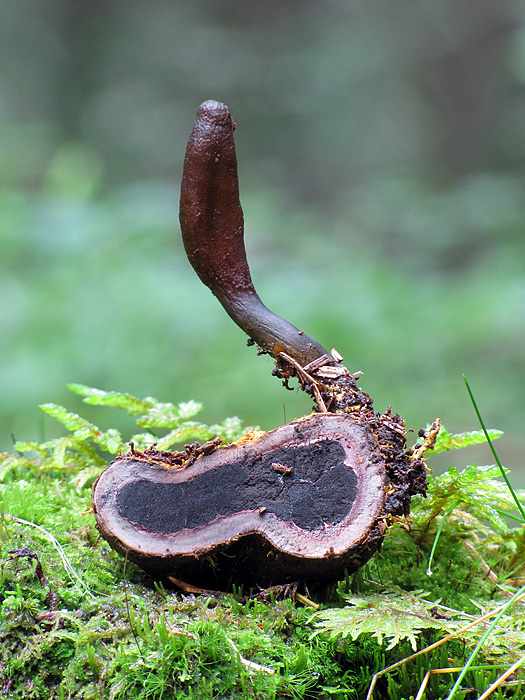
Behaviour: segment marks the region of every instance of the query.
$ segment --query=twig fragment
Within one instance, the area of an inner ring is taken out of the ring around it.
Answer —
[[[505,680],[521,666],[525,663],[525,656],[522,656],[501,675],[496,680],[485,692],[477,699],[480,700],[485,700],[496,690],[503,684]]]
[[[296,593],[295,596],[296,600],[298,600],[305,606],[314,608],[315,610],[319,609],[319,604],[316,603],[305,596],[301,595],[303,594]]]
[[[308,372],[312,372],[325,365],[333,363],[333,359],[326,354],[323,354],[322,356],[310,362],[303,367],[303,371]]]
[[[473,545],[470,542],[466,541],[462,544],[464,544],[465,548],[470,552],[473,557],[479,561],[483,572],[492,583],[500,588],[500,584],[497,576],[494,572],[483,559],[479,553]]]
[[[409,458],[411,462],[415,462],[423,457],[423,456],[427,451],[431,451],[434,447],[441,427],[441,423],[439,418],[435,418],[430,428],[426,434],[423,429],[420,433],[420,437],[424,438],[423,442],[413,447],[408,453]]]
[[[225,595],[225,593],[221,591],[214,590],[201,588],[195,586],[172,576],[167,576],[168,580],[175,584],[179,588],[186,593],[200,594],[209,595]]]
[[[331,351],[331,355],[333,359],[337,362],[343,362],[343,356],[334,348],[332,348]]]
[[[89,588],[75,570],[71,564],[62,546],[53,534],[37,524],[10,514],[4,514],[2,518],[35,528],[40,532],[48,539],[49,539],[58,552],[68,576],[75,587],[81,595],[87,594],[94,599],[95,597]]]
[[[39,619],[50,619],[54,620],[58,612],[58,594],[53,590],[51,585],[44,573],[42,565],[38,556],[33,550],[28,547],[20,548],[9,550],[10,556],[2,562],[1,570],[3,574],[4,565],[8,562],[23,557],[36,561],[35,575],[36,575],[42,588],[48,588],[48,593],[46,599],[51,612],[40,614]]]
[[[280,351],[279,356],[294,367],[303,383],[306,382],[311,385],[320,413],[327,413],[328,411],[320,392],[319,387],[320,383],[314,378],[293,358],[286,353]]]
[[[241,664],[247,668],[250,673],[256,673],[261,672],[269,674],[275,674],[275,670],[268,667],[249,660],[243,657],[234,643],[229,637],[226,637],[227,642],[229,643],[236,655]]]

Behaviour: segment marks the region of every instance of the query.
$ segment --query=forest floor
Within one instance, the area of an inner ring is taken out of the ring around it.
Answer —
[[[47,405],[43,408],[69,430],[67,436],[42,443],[16,444],[14,451],[0,456],[0,695],[10,698],[108,698],[112,700],[135,698],[289,698],[393,700],[488,697],[486,689],[507,671],[492,693],[492,698],[523,697],[523,673],[519,670],[525,659],[525,528],[517,494],[508,489],[497,466],[454,466],[439,477],[429,472],[429,495],[414,498],[411,518],[390,527],[380,552],[355,574],[328,586],[286,586],[265,590],[244,590],[233,583],[227,592],[194,593],[166,580],[154,580],[109,548],[98,536],[91,508],[91,485],[110,457],[126,445],[117,430],[103,430],[59,406]],[[118,407],[135,416],[143,432],[130,437],[140,446],[153,441],[152,430],[165,445],[218,435],[231,441],[244,433],[239,420],[227,419],[220,425],[206,426],[192,419],[201,407],[193,402],[174,405],[76,386],[87,402]],[[455,450],[485,439],[482,431],[453,435],[442,429],[435,451]]]

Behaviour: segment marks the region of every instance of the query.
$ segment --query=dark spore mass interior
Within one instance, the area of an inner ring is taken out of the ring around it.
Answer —
[[[284,521],[292,522],[302,529],[312,530],[341,522],[350,510],[356,496],[357,477],[352,468],[344,464],[345,452],[341,444],[335,440],[326,439],[304,445],[284,447],[243,461],[229,463],[199,475],[185,482],[169,484],[141,479],[129,482],[118,493],[118,508],[121,516],[150,531],[161,533],[173,533],[206,525],[220,516],[226,516],[245,510],[265,509]]]

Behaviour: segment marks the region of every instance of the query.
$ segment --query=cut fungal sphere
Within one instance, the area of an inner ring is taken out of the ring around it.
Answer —
[[[282,446],[261,456],[257,454],[244,454],[240,459],[221,465],[220,469],[209,470],[183,482],[161,483],[145,478],[133,480],[123,485],[117,497],[118,509],[122,516],[142,528],[164,534],[202,527],[215,520],[246,510],[264,511],[266,518],[273,514],[281,520],[292,523],[305,530],[313,530],[340,523],[349,511],[356,497],[357,476],[351,466],[346,464],[347,456],[344,448],[337,440],[329,438],[298,445]]]
[[[301,578],[331,579],[364,563],[376,549],[382,534],[379,524],[384,508],[386,478],[385,467],[375,436],[366,425],[346,416],[323,414],[303,418],[265,434],[254,440],[218,448],[211,454],[201,456],[186,468],[176,468],[162,462],[162,453],[133,453],[117,458],[94,484],[93,503],[98,528],[112,546],[145,569],[155,573],[170,574],[191,582],[212,586],[233,575],[238,580],[268,584]]]

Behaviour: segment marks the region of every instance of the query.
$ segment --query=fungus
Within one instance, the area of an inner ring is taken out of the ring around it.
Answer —
[[[405,423],[398,414],[374,412],[372,399],[356,385],[356,377],[342,363],[342,357],[334,350],[330,351],[264,306],[254,287],[245,254],[243,213],[239,199],[236,155],[233,134],[235,125],[226,105],[209,100],[199,107],[186,150],[180,200],[180,222],[186,255],[202,282],[208,286],[232,319],[262,351],[275,359],[275,374],[286,382],[295,377],[315,402],[314,413],[257,437],[228,445],[218,445],[218,439],[185,453],[168,453],[150,449],[119,456],[98,478],[93,489],[93,506],[98,529],[112,547],[153,575],[172,575],[194,584],[219,587],[232,580],[269,586],[294,580],[332,580],[363,565],[377,550],[389,525],[398,517],[409,515],[411,496],[424,493],[427,487],[422,452],[406,451]],[[440,425],[436,421],[426,443],[430,447]]]

